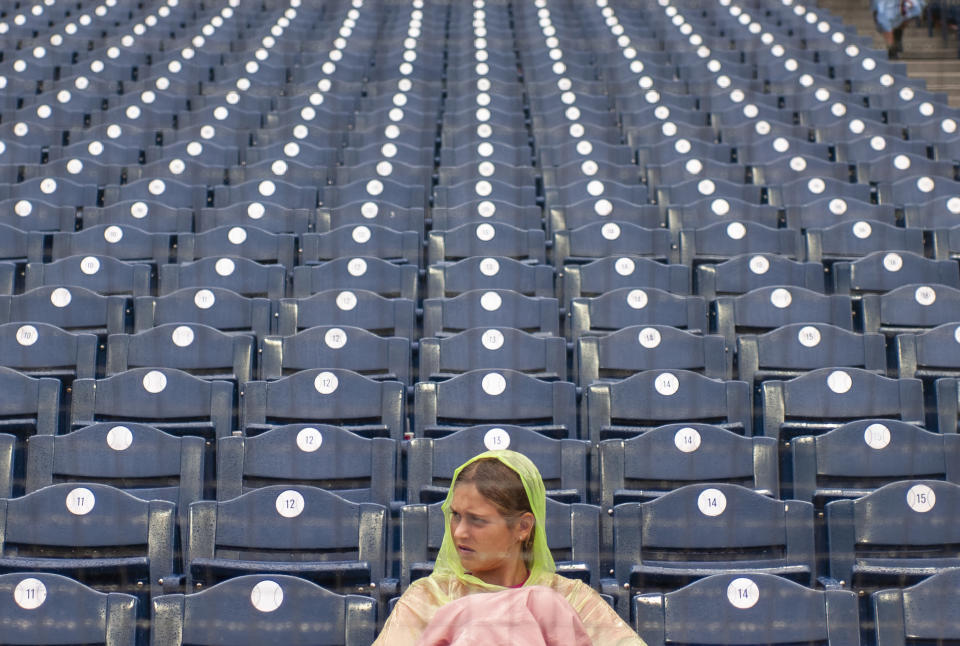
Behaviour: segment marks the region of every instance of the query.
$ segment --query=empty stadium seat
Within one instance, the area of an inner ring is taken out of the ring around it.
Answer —
[[[31,645],[50,644],[69,640],[75,643],[97,643],[134,646],[137,642],[138,599],[130,595],[116,592],[99,592],[67,577],[57,574],[37,572],[20,572],[0,575],[0,612],[8,621],[4,631],[6,640],[16,644]]]
[[[793,498],[813,502],[819,510],[832,500],[846,498],[859,498],[890,482],[913,479],[939,479],[960,484],[960,439],[955,433],[933,433],[899,420],[881,419],[865,419],[847,423],[823,434],[796,437],[792,442]]]
[[[191,594],[162,595],[152,600],[151,644],[214,646],[228,641],[238,646],[258,644],[278,639],[288,644],[309,644],[321,638],[326,643],[359,646],[371,643],[375,635],[377,606],[372,598],[356,595],[339,595],[299,577],[281,574],[253,574],[234,578]]]
[[[395,498],[397,463],[397,446],[394,440],[386,438],[364,438],[339,427],[323,424],[300,423],[278,426],[256,436],[235,435],[219,439],[217,447],[217,500],[228,500],[254,489],[284,482],[304,484],[325,489],[354,502],[374,502],[388,507]]]
[[[70,415],[70,428],[74,429],[97,422],[145,422],[167,432],[178,435],[198,434],[209,439],[229,434],[232,430],[234,410],[234,385],[224,381],[207,381],[178,369],[156,367],[152,368],[132,368],[112,376],[99,379],[79,379],[74,381]]]
[[[951,598],[960,585],[960,569],[947,568],[908,587],[881,590],[871,594],[871,602],[875,623],[874,637],[877,644],[885,646],[905,646],[909,643],[921,640],[946,642],[957,639],[960,634],[960,628],[949,608],[945,608],[943,602]]]
[[[826,509],[829,547],[829,575],[855,591],[868,593],[888,587],[905,587],[946,568],[957,566],[957,554],[947,547],[956,542],[957,497],[960,485],[936,480],[909,480],[891,483],[855,500],[837,500],[827,504]]]
[[[440,383],[419,382],[414,388],[414,433],[416,437],[440,437],[476,424],[499,423],[516,424],[558,439],[578,437],[575,387],[572,383],[559,381],[547,382],[514,370],[486,370],[479,369],[467,372]]]
[[[387,298],[367,290],[326,290],[307,297],[280,300],[277,321],[277,332],[284,337],[302,330],[321,325],[334,325],[358,327],[385,336],[397,336],[415,340],[415,302],[406,298]]]
[[[566,344],[562,338],[537,336],[514,328],[472,328],[452,335],[440,338],[423,338],[419,344],[419,377],[421,381],[440,380],[477,369],[512,369],[541,379],[562,381],[567,379]]]
[[[856,596],[850,591],[836,589],[814,590],[777,576],[760,572],[748,572],[737,574],[717,574],[694,582],[678,590],[665,593],[642,593],[633,597],[632,606],[635,629],[648,646],[695,643],[705,646],[735,643],[768,645],[802,643],[836,646],[845,645],[856,646],[861,643]]]
[[[584,436],[596,443],[604,439],[633,437],[676,420],[714,424],[750,437],[753,429],[752,408],[748,385],[744,382],[712,379],[689,370],[644,370],[617,382],[595,382],[585,388],[581,414]]]
[[[779,575],[809,586],[815,577],[813,507],[810,503],[777,500],[738,485],[714,483],[688,485],[645,503],[624,503],[614,508],[612,557],[614,562],[614,578],[604,587],[616,597],[616,610],[625,618],[629,616],[631,599],[634,594],[656,591],[668,592],[711,574],[742,574],[765,573]]]
[[[264,298],[249,298],[227,289],[219,287],[202,287],[198,288],[183,288],[169,294],[156,297],[151,296],[136,298],[134,305],[134,331],[140,332],[166,324],[194,324],[206,325],[221,331],[237,334],[267,335],[271,329],[271,302]],[[114,331],[122,332],[122,328]]]
[[[175,368],[206,379],[223,379],[242,384],[252,378],[254,354],[254,339],[250,336],[223,332],[207,325],[167,323],[132,334],[113,334],[108,337],[106,352],[106,375],[111,376],[132,368],[151,367],[162,367]]]
[[[198,501],[190,505],[190,539],[184,550],[184,558],[187,589],[194,590],[245,574],[289,574],[307,579],[341,593],[355,593],[384,598],[396,591],[396,583],[386,578],[386,508],[373,503],[353,503],[331,492],[308,486],[290,484],[269,486],[253,490],[227,501]],[[251,518],[261,518],[260,522],[251,522]]]
[[[273,426],[299,422],[327,423],[337,425],[364,436],[387,437],[397,440],[401,439],[406,429],[406,406],[404,385],[396,381],[377,381],[346,369],[328,369],[306,369],[272,381],[252,381],[246,385],[241,403],[240,415],[242,427],[248,435],[267,431]]]
[[[834,367],[857,367],[879,374],[884,374],[886,370],[885,344],[881,334],[860,334],[832,325],[820,323],[795,323],[776,328],[763,334],[742,334],[737,337],[737,351],[738,373],[740,378],[755,386],[767,380],[791,378],[819,368]]]
[[[16,499],[0,499],[0,515],[5,523],[0,542],[0,572],[47,572],[66,575],[93,587],[132,594],[143,600],[161,593],[164,579],[175,573],[174,542],[176,520],[173,503],[159,500],[146,501],[109,486],[95,483],[63,483],[50,485]]]
[[[269,380],[292,374],[296,371],[315,368],[338,368],[350,370],[375,379],[386,380],[397,380],[406,385],[410,383],[411,369],[410,340],[398,337],[382,337],[360,328],[352,327],[316,326],[285,337],[266,337],[261,340],[259,349],[260,375],[262,379]]]
[[[646,370],[671,369],[682,369],[701,373],[708,377],[723,379],[732,378],[732,356],[725,350],[723,338],[717,335],[697,335],[668,326],[653,325],[649,326],[629,326],[601,337],[583,336],[577,339],[574,351],[574,367],[577,372],[577,383],[585,387],[597,381],[616,381]]]

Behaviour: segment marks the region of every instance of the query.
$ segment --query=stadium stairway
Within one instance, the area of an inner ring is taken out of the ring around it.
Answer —
[[[950,107],[960,107],[960,62],[958,58],[958,37],[955,31],[942,32],[938,21],[932,28],[913,20],[904,31],[902,60],[907,64],[908,76],[926,79],[928,91],[947,93]],[[855,26],[860,35],[872,36],[876,48],[885,49],[881,34],[877,31],[873,18],[869,0],[860,0],[853,2],[846,0],[819,0],[817,4],[821,7],[829,10],[849,24]]]

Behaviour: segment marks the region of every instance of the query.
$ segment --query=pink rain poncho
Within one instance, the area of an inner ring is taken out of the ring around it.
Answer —
[[[546,513],[545,488],[538,470],[527,457],[512,451],[490,451],[474,457],[457,470],[443,508],[446,524],[444,536],[433,573],[412,583],[397,602],[374,646],[504,646],[518,644],[539,646],[644,646],[644,642],[591,587],[581,582],[558,575],[543,530]],[[486,583],[464,571],[450,533],[449,512],[453,489],[461,470],[475,460],[490,457],[500,460],[520,476],[536,521],[529,577],[521,588],[512,589]]]

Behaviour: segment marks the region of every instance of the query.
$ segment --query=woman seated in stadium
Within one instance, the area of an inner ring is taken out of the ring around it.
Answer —
[[[478,644],[485,646],[527,645],[537,646],[643,646],[643,642],[594,590],[584,583],[558,575],[543,531],[546,505],[545,488],[539,471],[527,457],[512,451],[489,451],[470,459],[456,471],[444,505],[445,531],[433,574],[412,583],[397,602],[374,646],[464,646]]]

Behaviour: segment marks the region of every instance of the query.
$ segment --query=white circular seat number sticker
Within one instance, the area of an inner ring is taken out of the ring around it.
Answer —
[[[700,512],[706,516],[715,517],[724,513],[726,505],[726,498],[722,491],[714,488],[709,488],[702,491],[698,498],[697,502]]]
[[[891,437],[889,429],[885,425],[878,423],[869,425],[865,430],[864,435],[865,444],[876,450],[882,449],[889,445]]]
[[[69,512],[75,515],[86,515],[94,509],[95,503],[95,496],[89,489],[82,487],[72,489],[68,494],[65,503]]]
[[[265,613],[274,611],[280,607],[283,601],[283,591],[280,585],[271,580],[263,580],[253,587],[250,597],[252,605],[259,611]]]
[[[115,426],[110,429],[107,434],[106,441],[109,447],[115,451],[123,451],[131,446],[133,439],[132,433],[129,428],[122,426]]]
[[[838,370],[833,372],[828,376],[827,383],[828,386],[831,391],[837,394],[844,394],[848,392],[852,386],[852,380],[849,374],[844,371]]]
[[[674,438],[674,443],[677,449],[685,453],[691,453],[697,451],[701,444],[701,435],[696,429],[689,427],[684,427],[677,431]]]
[[[316,451],[321,447],[323,439],[321,434],[318,429],[311,427],[307,427],[299,431],[296,438],[297,445],[300,450],[307,453]]]
[[[759,589],[756,583],[752,580],[748,578],[736,578],[728,585],[727,592],[728,600],[733,607],[740,609],[748,609],[753,607],[759,600]]]
[[[146,391],[152,394],[157,394],[165,390],[167,383],[167,378],[161,371],[150,371],[142,378],[142,385]]]
[[[496,329],[490,329],[483,333],[481,342],[484,348],[491,351],[500,349],[503,345],[504,339],[503,333]]]
[[[509,448],[510,442],[510,436],[503,428],[494,428],[487,431],[484,435],[484,445],[487,450],[504,450]]]
[[[325,335],[325,342],[328,347],[332,349],[341,349],[347,344],[347,334],[340,328],[330,328]]]
[[[665,396],[672,396],[679,390],[679,381],[675,375],[669,372],[665,372],[657,376],[654,386],[658,394]]]
[[[19,327],[16,333],[16,341],[22,346],[28,347],[34,345],[38,339],[38,331],[33,325],[25,325],[20,327]]]
[[[276,499],[275,506],[278,514],[286,518],[293,518],[299,516],[304,509],[304,498],[297,490],[285,490],[278,495]]]
[[[338,389],[338,378],[334,373],[325,371],[317,375],[314,381],[314,386],[318,393],[323,394],[332,394]]]
[[[922,484],[917,484],[909,489],[906,496],[908,505],[913,511],[920,513],[925,513],[933,509],[936,503],[936,498],[935,493],[929,486]]]
[[[20,607],[26,610],[31,610],[36,609],[43,605],[46,599],[47,591],[43,582],[35,578],[25,578],[18,583],[14,590],[14,601]]]
[[[486,394],[493,396],[499,396],[506,390],[506,379],[499,373],[493,372],[484,376],[482,380],[481,387]]]

